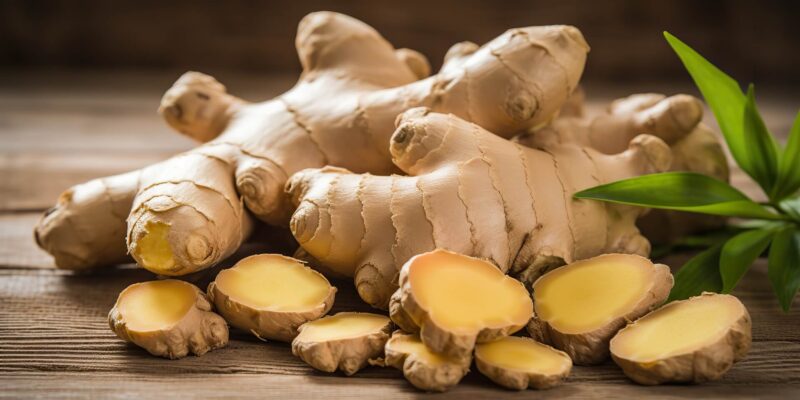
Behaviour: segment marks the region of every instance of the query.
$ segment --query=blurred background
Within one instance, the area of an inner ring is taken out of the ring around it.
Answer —
[[[680,0],[666,1],[610,0],[599,2],[570,0],[556,1],[416,0],[394,1],[356,0],[323,1],[311,0],[253,1],[238,0],[218,1],[207,0],[137,1],[74,0],[70,1],[2,0],[0,4],[0,63],[7,67],[175,70],[196,69],[207,71],[230,70],[263,73],[297,72],[299,67],[292,40],[299,20],[309,12],[317,10],[339,11],[363,20],[374,27],[397,47],[409,47],[426,54],[436,69],[450,44],[465,40],[484,43],[510,27],[550,24],[573,24],[581,29],[592,47],[585,79],[590,82],[619,81],[666,81],[686,78],[683,70],[661,36],[662,30],[668,30],[694,47],[740,80],[779,85],[800,83],[800,52],[796,46],[800,36],[800,1],[712,1]]]

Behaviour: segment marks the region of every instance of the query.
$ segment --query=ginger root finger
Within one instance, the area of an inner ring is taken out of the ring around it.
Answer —
[[[522,390],[527,388],[546,389],[559,385],[563,379],[569,375],[573,362],[567,354],[529,338],[510,336],[495,341],[476,345],[474,354],[476,365],[479,371],[497,384],[511,389]]]
[[[393,333],[391,338],[387,342],[385,348],[385,364],[393,367],[402,371],[405,378],[414,386],[421,390],[443,392],[456,385],[469,370],[471,359],[471,354],[465,358],[453,358],[433,352],[424,344],[416,334],[408,334],[398,330]]]
[[[123,340],[134,343],[154,355],[173,359],[185,357],[189,352],[199,356],[211,350],[226,346],[228,339],[228,328],[224,319],[212,311],[211,305],[200,289],[184,281],[172,280],[164,280],[133,284],[121,292],[108,317],[111,329]]]
[[[673,284],[673,279],[668,266],[661,264],[654,264],[644,257],[627,254],[608,254],[572,263],[550,272],[539,278],[533,285],[534,315],[527,328],[532,337],[566,352],[576,364],[583,365],[602,363],[609,357],[609,341],[626,323],[645,314],[665,301]]]
[[[286,187],[292,202],[298,206],[289,225],[293,234],[303,248],[325,267],[342,275],[354,277],[359,296],[371,305],[386,309],[396,288],[399,270],[412,256],[439,248],[488,260],[529,284],[545,271],[572,261],[611,252],[625,252],[646,255],[651,248],[635,227],[635,220],[643,213],[643,209],[573,199],[572,194],[579,190],[620,179],[664,170],[669,167],[670,153],[667,145],[655,137],[643,135],[633,139],[628,150],[615,155],[607,155],[568,143],[545,151],[517,145],[457,117],[418,108],[405,112],[400,118],[390,149],[395,164],[411,176],[358,174],[332,167],[304,170],[292,176]]]
[[[208,288],[208,295],[220,314],[234,327],[251,332],[259,338],[290,342],[297,336],[299,327],[306,322],[320,318],[328,312],[333,304],[336,290],[324,276],[308,267],[298,260],[277,254],[261,254],[244,258],[231,268],[221,271]]]
[[[629,378],[640,384],[652,385],[670,382],[698,383],[719,379],[738,361],[745,357],[750,348],[752,340],[750,316],[743,304],[735,296],[710,293],[705,293],[687,300],[673,302],[650,313],[620,330],[610,343],[611,355]]]
[[[326,372],[333,372],[338,369],[349,376],[354,374],[368,364],[368,360],[380,358],[384,351],[384,347],[392,331],[392,323],[389,318],[378,314],[347,312],[342,312],[331,316],[325,317],[305,323],[298,328],[299,333],[292,342],[292,353],[316,369]]]
[[[419,329],[421,341],[432,351],[453,358],[469,358],[476,344],[495,340],[511,334],[523,328],[530,319],[533,312],[533,307],[528,292],[520,282],[504,274],[494,265],[486,261],[442,250],[437,250],[415,256],[404,265],[400,273],[400,309]]]

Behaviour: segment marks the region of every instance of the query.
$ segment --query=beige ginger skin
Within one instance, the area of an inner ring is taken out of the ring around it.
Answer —
[[[668,169],[671,153],[664,142],[652,136],[642,135],[631,141],[629,149],[616,155],[607,155],[571,144],[563,145],[544,151],[521,146],[457,117],[419,108],[404,112],[392,139],[391,150],[395,165],[410,176],[357,174],[331,167],[301,171],[288,182],[287,189],[298,208],[289,225],[301,246],[323,266],[345,276],[353,276],[360,297],[375,307],[386,308],[396,288],[400,267],[414,255],[440,248],[486,260],[530,283],[549,268],[608,252],[648,255],[651,246],[633,224],[643,209],[573,199],[572,194],[579,190],[612,181]]]
[[[427,391],[443,392],[458,384],[463,377],[468,373],[472,358],[471,356],[464,358],[453,358],[430,351],[422,342],[417,334],[409,334],[397,329],[385,345],[385,365],[390,366],[402,371],[405,378],[416,388]]]
[[[362,173],[387,174],[399,171],[392,161],[388,146],[397,114],[418,105],[459,116],[504,137],[548,122],[578,83],[589,49],[580,32],[570,25],[512,29],[481,47],[467,42],[452,46],[439,73],[426,78],[429,69],[424,57],[409,49],[395,49],[368,25],[339,13],[320,12],[307,15],[299,24],[295,45],[304,71],[294,88],[274,99],[252,104],[227,93],[224,86],[209,76],[192,72],[183,75],[163,97],[159,112],[174,129],[205,144],[156,165],[119,176],[100,179],[68,189],[35,229],[38,244],[54,256],[57,266],[76,270],[119,262],[128,252],[140,265],[160,275],[179,276],[213,266],[233,253],[250,233],[254,218],[276,225],[287,225],[292,209],[283,192],[284,182],[298,170],[333,165]]]

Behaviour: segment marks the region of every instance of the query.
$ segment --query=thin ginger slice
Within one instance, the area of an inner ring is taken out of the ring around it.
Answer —
[[[405,327],[412,324],[419,328],[421,340],[433,351],[452,357],[469,357],[476,343],[494,340],[513,333],[524,327],[531,317],[533,309],[529,294],[522,283],[506,275],[490,262],[439,249],[413,257],[402,268],[400,274],[400,294],[395,296],[396,301],[392,308],[392,319],[397,320],[399,325]]]
[[[291,342],[296,335],[298,327],[304,323],[320,318],[328,312],[333,304],[336,290],[323,275],[305,265],[299,260],[276,254],[261,254],[244,258],[231,268],[220,272],[208,288],[209,296],[223,317],[233,326],[251,332],[260,338]]]
[[[414,386],[422,390],[443,392],[456,385],[469,370],[471,362],[471,355],[464,357],[451,357],[431,351],[416,334],[408,334],[398,330],[394,332],[385,347],[385,363],[402,371],[406,379]]]
[[[507,388],[522,390],[527,388],[544,389],[558,385],[570,372],[572,365],[572,359],[565,353],[526,337],[506,337],[495,341],[476,345],[474,356],[479,371],[496,383]]]
[[[615,333],[629,321],[638,318],[659,305],[666,299],[673,284],[673,279],[668,266],[661,264],[654,264],[649,260],[640,256],[625,254],[606,254],[570,264],[547,273],[533,284],[533,296],[535,313],[528,326],[528,330],[532,337],[566,352],[576,364],[582,365],[602,363],[609,357],[608,343]]]
[[[349,376],[366,366],[370,359],[378,358],[383,354],[384,348],[391,332],[392,322],[388,317],[376,314],[352,312],[342,312],[332,316],[324,317],[301,325],[298,330],[299,334],[292,342],[292,352],[314,368],[327,372],[333,372],[339,369]]]
[[[611,340],[610,347],[613,358],[629,378],[641,384],[651,385],[669,382],[702,382],[719,379],[736,362],[743,358],[749,350],[752,340],[750,316],[743,304],[735,296],[711,293],[705,293],[687,300],[673,302],[650,313],[624,328]]]
[[[210,350],[226,346],[228,339],[228,327],[223,318],[213,312],[211,305],[202,292],[195,286],[186,282],[175,280],[164,280],[133,284],[121,292],[116,303],[109,313],[109,326],[122,339],[140,346],[154,355],[174,359],[186,356],[190,352],[200,356]]]

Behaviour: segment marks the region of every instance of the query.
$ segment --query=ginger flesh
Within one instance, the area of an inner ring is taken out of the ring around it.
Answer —
[[[215,281],[217,288],[238,302],[255,309],[289,312],[296,311],[303,311],[317,307],[326,300],[332,287],[324,277],[301,263],[284,257],[267,255],[262,255],[244,259],[234,267],[220,272]]]
[[[613,320],[630,312],[649,292],[652,285],[653,267],[647,260],[636,256],[618,255],[608,255],[579,262],[554,270],[541,278],[534,284],[534,302],[537,315],[561,332],[574,334],[593,331],[604,326]]]
[[[333,316],[323,318],[304,324],[302,329],[296,340],[304,342],[318,342],[354,338],[378,332],[390,322],[388,317],[381,315],[366,313],[340,313]]]
[[[179,322],[195,303],[196,294],[190,286],[178,281],[166,280],[168,281],[155,281],[133,286],[120,297],[117,308],[124,318],[129,329],[143,332],[161,330],[165,329]]]
[[[175,264],[174,256],[169,244],[168,238],[170,226],[162,222],[153,222],[151,221],[146,224],[146,228],[147,233],[140,239],[136,252],[144,268],[156,273],[161,273],[166,272],[174,268]]]
[[[426,363],[432,366],[441,365],[447,363],[456,363],[457,361],[443,355],[431,351],[420,339],[418,335],[394,335],[386,345],[393,350],[401,353],[412,354]]]
[[[741,316],[741,305],[735,298],[728,296],[701,296],[691,300],[666,306],[637,321],[637,323],[622,331],[612,341],[612,352],[616,355],[637,362],[651,362],[683,354],[690,353],[713,343],[720,339]]]
[[[550,347],[527,338],[519,337],[507,337],[495,341],[476,345],[475,356],[483,361],[502,368],[523,372],[547,375],[560,374],[571,367],[572,362],[567,355]]]
[[[470,331],[479,330],[487,326],[505,325],[512,321],[526,321],[530,318],[531,307],[526,290],[515,281],[505,276],[493,265],[485,261],[446,252],[433,252],[417,258],[410,273],[409,283],[417,302],[428,311],[429,316],[443,326],[456,331]]]

